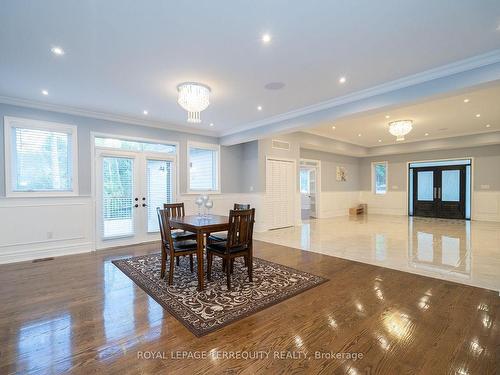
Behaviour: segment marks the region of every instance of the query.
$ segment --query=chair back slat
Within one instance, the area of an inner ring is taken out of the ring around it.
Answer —
[[[180,217],[185,216],[185,212],[184,203],[182,202],[180,203],[165,203],[163,206],[164,209],[169,211],[168,212],[169,217]]]
[[[229,226],[227,240],[227,248],[229,249],[235,247],[247,247],[251,244],[253,236],[253,230],[255,214],[255,209],[247,209],[243,210],[231,210],[229,216]]]
[[[250,204],[242,204],[234,203],[234,210],[246,210],[250,209]]]
[[[162,243],[168,248],[171,249],[173,248],[173,244],[172,231],[170,225],[170,217],[167,209],[163,209],[157,208],[157,212]]]

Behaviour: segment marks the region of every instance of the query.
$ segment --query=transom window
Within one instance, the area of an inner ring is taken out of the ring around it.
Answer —
[[[6,196],[40,196],[63,195],[77,195],[77,131],[75,126],[57,123],[10,117],[6,117],[4,122],[5,128],[6,172]]]
[[[372,172],[373,190],[375,194],[386,194],[388,189],[387,188],[388,179],[387,178],[387,162],[376,162],[372,164]]]
[[[189,183],[188,190],[192,192],[219,192],[219,179],[220,149],[219,145],[215,145],[189,142],[188,145],[187,155],[188,161],[188,171],[189,175],[188,182]]]
[[[95,146],[101,148],[107,148],[118,149],[126,151],[147,152],[155,152],[171,154],[175,154],[177,149],[175,144],[164,144],[148,142],[144,142],[128,140],[114,138],[100,137],[95,137]]]

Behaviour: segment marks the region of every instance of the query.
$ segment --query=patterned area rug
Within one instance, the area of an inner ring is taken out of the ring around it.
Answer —
[[[202,336],[296,295],[329,280],[315,275],[258,258],[254,258],[253,282],[249,283],[247,269],[240,258],[235,261],[232,277],[231,291],[227,290],[225,273],[221,269],[222,262],[220,258],[214,257],[212,276],[212,282],[205,282],[205,288],[201,293],[197,289],[197,281],[196,272],[190,273],[189,257],[181,257],[180,266],[175,268],[173,285],[169,287],[165,280],[160,279],[160,254],[151,254],[131,258],[112,261],[116,266],[197,336]]]

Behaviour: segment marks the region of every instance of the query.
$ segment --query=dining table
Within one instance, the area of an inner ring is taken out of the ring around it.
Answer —
[[[229,217],[220,215],[188,215],[184,216],[174,216],[169,219],[171,228],[178,229],[191,232],[196,233],[197,249],[197,267],[198,289],[200,291],[204,289],[204,268],[203,264],[204,238],[215,232],[227,231],[229,228]]]

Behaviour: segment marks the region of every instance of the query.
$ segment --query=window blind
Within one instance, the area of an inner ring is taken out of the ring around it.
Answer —
[[[189,158],[190,164],[189,168],[190,176],[190,190],[209,191],[214,191],[218,189],[217,182],[217,151],[212,149],[193,147],[189,147]]]
[[[11,134],[11,146],[12,154],[11,158],[12,168],[12,191],[24,192],[35,191],[73,191],[72,172],[72,138],[70,133],[34,129],[17,127],[13,127]]]
[[[172,170],[173,162],[160,160],[147,160],[147,170],[148,208],[148,232],[159,232],[159,225],[156,211],[157,207],[163,208],[163,203],[172,203],[173,199],[173,185]]]

